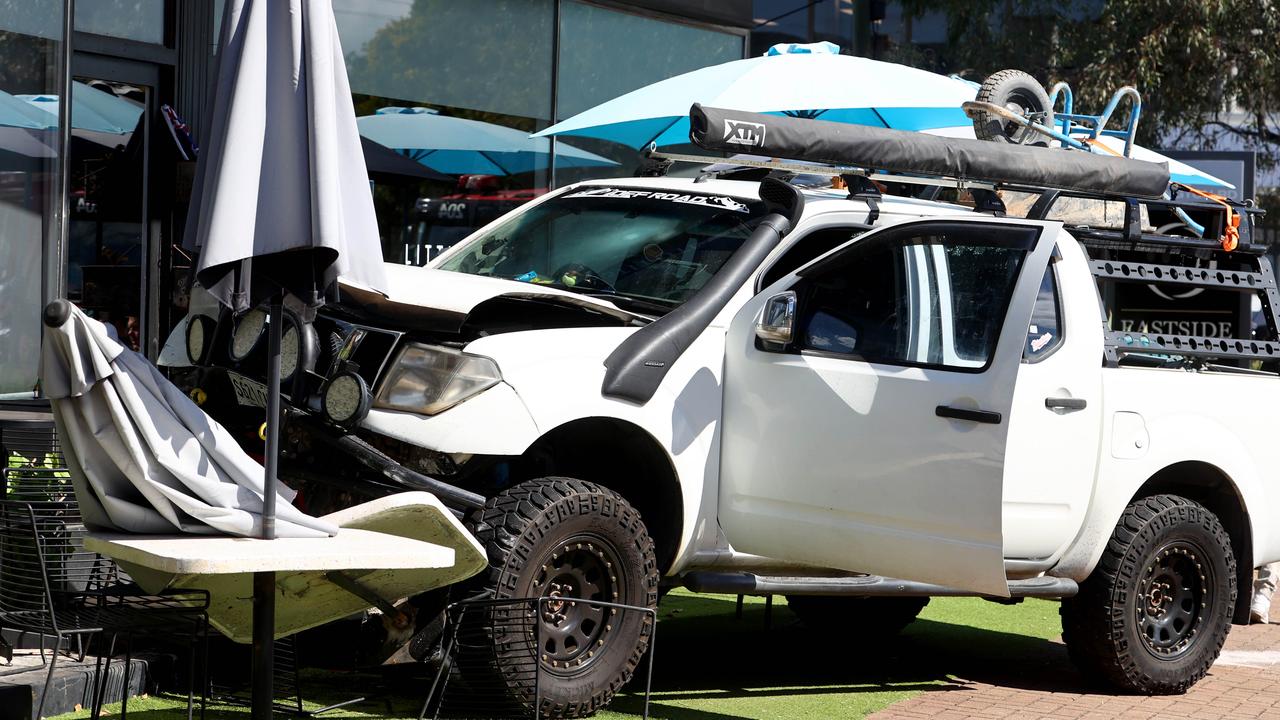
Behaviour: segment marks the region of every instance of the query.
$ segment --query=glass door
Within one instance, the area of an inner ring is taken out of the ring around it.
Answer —
[[[145,351],[149,342],[145,267],[154,266],[148,229],[148,194],[149,120],[153,116],[154,89],[147,85],[88,75],[74,75],[71,90],[71,142],[68,153],[69,191],[68,249],[66,287],[68,298],[94,317],[114,328],[122,342],[133,350]]]

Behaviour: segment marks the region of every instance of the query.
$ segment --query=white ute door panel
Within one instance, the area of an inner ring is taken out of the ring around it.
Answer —
[[[1094,277],[1087,270],[1090,263],[1077,243],[1060,243],[1061,259],[1051,262],[1044,275],[1030,325],[1012,406],[1004,480],[1004,553],[1007,558],[1032,561],[1036,569],[1042,568],[1074,539],[1082,524],[1092,494],[1097,467],[1102,423],[1101,358],[1104,352],[1098,303],[1088,301],[1097,295]]]
[[[811,565],[945,585],[993,595],[1008,595],[1003,562],[1001,517],[1002,477],[1012,398],[1034,303],[1060,224],[978,217],[905,223],[873,231],[768,288],[734,317],[727,335],[723,424],[720,522],[734,550]],[[794,340],[784,348],[766,348],[755,336],[755,325],[769,297],[790,288],[798,294]]]

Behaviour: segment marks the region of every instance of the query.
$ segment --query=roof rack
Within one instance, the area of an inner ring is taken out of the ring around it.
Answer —
[[[702,148],[714,151],[755,153],[788,161],[733,158],[734,165],[797,173],[847,177],[850,197],[868,201],[870,223],[878,214],[878,194],[872,181],[965,189],[973,195],[975,211],[1003,215],[1006,209],[997,191],[1005,190],[1038,195],[1025,217],[1048,220],[1062,199],[1079,198],[1124,204],[1121,227],[1065,223],[1090,257],[1090,268],[1105,298],[1108,287],[1123,283],[1233,291],[1258,297],[1267,323],[1267,337],[1254,337],[1249,323],[1233,338],[1107,329],[1104,340],[1106,363],[1116,366],[1129,356],[1147,357],[1145,364],[1188,363],[1216,359],[1238,362],[1243,369],[1262,361],[1268,369],[1280,369],[1280,293],[1264,244],[1254,244],[1254,224],[1261,211],[1250,202],[1181,197],[1163,165],[1083,152],[944,138],[917,133],[692,106],[691,139]],[[725,163],[725,158],[662,152],[651,146],[644,153],[649,163]],[[1228,250],[1217,240],[1226,230],[1226,205],[1240,215],[1238,245]],[[1154,231],[1144,225],[1144,216],[1164,220]]]

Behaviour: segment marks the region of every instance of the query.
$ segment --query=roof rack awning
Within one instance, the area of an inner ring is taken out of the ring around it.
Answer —
[[[1083,152],[944,137],[906,131],[705,107],[695,103],[690,110],[691,141],[707,150],[756,154],[770,157],[847,165],[876,170],[990,182],[1030,188],[1053,188],[1109,195],[1154,198],[1162,196],[1168,189],[1170,177],[1167,165]]]

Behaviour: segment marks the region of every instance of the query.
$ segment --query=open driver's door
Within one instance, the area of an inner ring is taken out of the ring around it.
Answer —
[[[1001,495],[1010,408],[1035,298],[1061,226],[1055,223],[982,217],[907,222],[870,232],[772,285],[746,305],[732,322],[727,336],[719,520],[735,550],[811,565],[939,584],[986,594],[1008,596],[1002,553]]]

